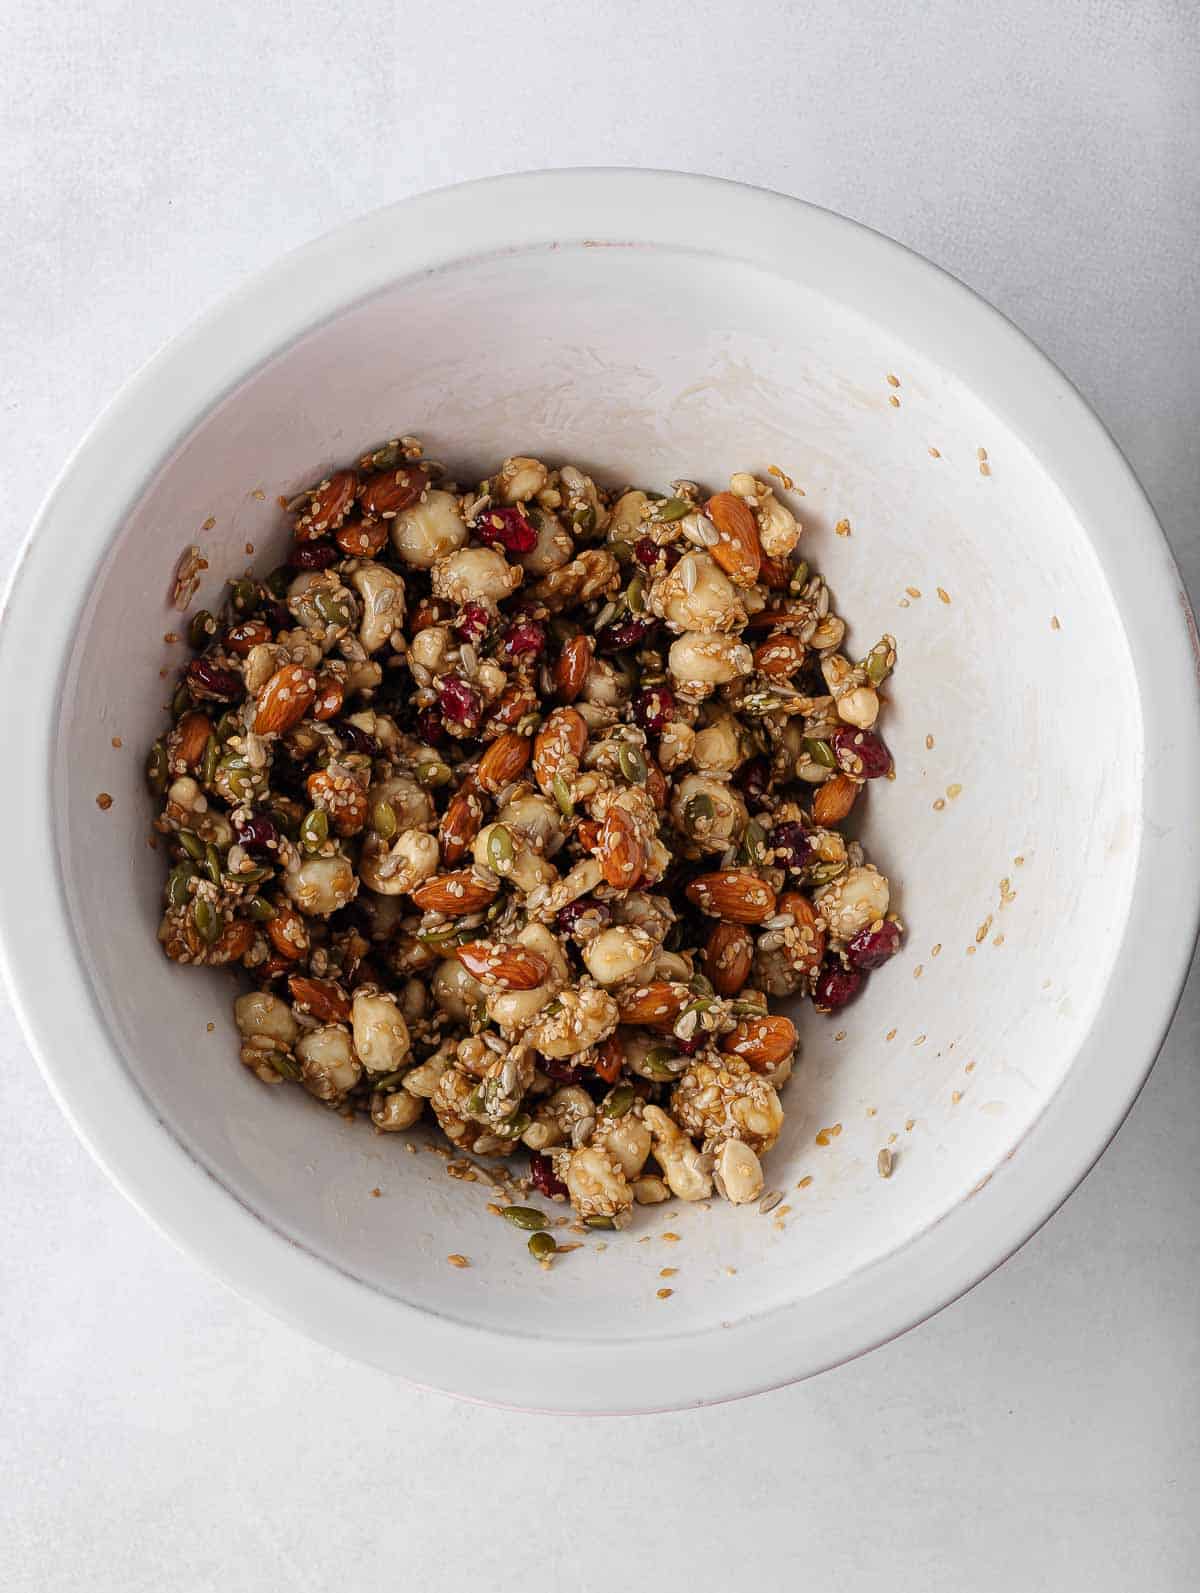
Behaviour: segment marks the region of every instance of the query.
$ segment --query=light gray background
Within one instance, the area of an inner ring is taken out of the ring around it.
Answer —
[[[641,1420],[556,1420],[492,1412],[411,1391],[306,1342],[200,1275],[111,1190],[55,1110],[7,1008],[0,1016],[0,1585],[26,1590],[458,1589],[773,1588],[966,1590],[1193,1589],[1200,1580],[1198,1409],[1200,989],[1194,981],[1149,1086],[1101,1165],[1040,1236],[970,1296],[898,1343],[808,1385],[723,1409]],[[787,190],[871,223],[957,273],[1019,321],[1083,388],[1139,470],[1193,587],[1200,590],[1200,277],[1197,273],[1200,26],[1188,0],[1078,3],[698,3],[336,4],[5,0],[0,8],[1,554],[6,568],[58,463],[125,376],[213,299],[285,250],[376,204],[461,178],[538,165],[648,164],[711,172]]]

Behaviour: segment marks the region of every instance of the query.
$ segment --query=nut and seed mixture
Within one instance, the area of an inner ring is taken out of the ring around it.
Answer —
[[[887,635],[854,662],[824,580],[794,556],[802,527],[766,483],[742,472],[712,496],[685,480],[662,492],[604,490],[579,469],[513,456],[476,490],[461,490],[406,437],[334,473],[290,503],[292,542],[287,561],[264,578],[237,575],[222,614],[194,613],[169,728],[147,765],[169,864],[159,941],[176,963],[244,968],[249,988],[233,1004],[244,1064],[267,1086],[293,1082],[342,1115],[366,1114],[379,1132],[402,1132],[432,1115],[456,1154],[515,1159],[513,1177],[594,1228],[624,1228],[635,1205],[721,1196],[737,1205],[759,1202],[798,1042],[795,1025],[770,1002],[806,994],[822,1014],[843,1008],[901,944],[887,880],[841,830],[868,783],[891,773],[891,757],[875,726],[896,649]],[[558,1249],[537,1207],[503,1208],[543,1265]]]

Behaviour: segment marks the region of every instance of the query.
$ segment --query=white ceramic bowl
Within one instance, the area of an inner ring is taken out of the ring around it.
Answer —
[[[1015,329],[953,279],[866,229],[789,199],[701,178],[595,170],[519,176],[432,194],[368,217],[286,259],[202,320],[132,380],[71,459],[39,518],[12,582],[0,650],[7,874],[0,909],[10,979],[30,1041],[64,1109],[112,1177],[153,1220],[243,1293],[343,1351],[442,1390],[524,1406],[608,1411],[700,1404],[768,1388],[846,1360],[927,1316],[1009,1256],[1080,1180],[1128,1110],[1166,1029],[1187,967],[1197,916],[1198,702],[1186,599],[1153,514],[1118,451],[1071,386]],[[789,1209],[783,1221],[721,1204],[640,1212],[636,1229],[543,1273],[530,1265],[521,1235],[484,1213],[485,1188],[449,1181],[441,1162],[256,1082],[236,1061],[228,977],[178,971],[155,947],[163,861],[145,845],[151,809],[140,772],[167,694],[158,672],[179,662],[166,595],[181,547],[196,540],[211,563],[199,600],[214,604],[249,541],[269,568],[287,542],[275,498],[398,430],[416,432],[466,480],[509,451],[577,462],[613,484],[782,466],[804,490],[805,553],[829,577],[858,649],[890,629],[901,652],[885,726],[898,778],[871,790],[863,829],[909,928],[904,953],[837,1019],[803,1018],[803,1061],[786,1092],[787,1125],[767,1171]],[[895,1140],[895,1176],[877,1176],[877,1150]],[[655,1298],[666,1263],[679,1268],[668,1302]]]

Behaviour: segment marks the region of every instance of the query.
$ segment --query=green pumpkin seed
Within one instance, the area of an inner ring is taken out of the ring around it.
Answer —
[[[261,884],[272,876],[272,871],[269,867],[258,865],[247,869],[243,869],[236,873],[226,872],[223,876],[223,882],[228,885],[244,885]]]
[[[179,843],[187,855],[196,862],[203,862],[205,858],[205,843],[191,830],[181,829],[178,833]]]
[[[437,927],[418,929],[415,938],[423,945],[438,947],[448,946],[470,938],[474,932],[461,930],[455,925],[441,925]]]
[[[586,1217],[585,1222],[587,1226],[594,1229],[611,1230],[615,1229],[615,1222],[611,1216],[601,1215]]]
[[[614,1119],[624,1116],[632,1107],[637,1097],[634,1088],[630,1085],[621,1085],[612,1090],[603,1103],[601,1110],[606,1117]]]
[[[882,639],[870,651],[863,663],[868,679],[873,686],[878,687],[890,674],[895,662],[895,651],[890,639]]]
[[[286,566],[281,566],[272,571],[265,579],[263,583],[275,599],[280,600],[285,598],[295,573]]]
[[[250,917],[261,924],[267,922],[275,916],[277,909],[267,900],[260,896],[256,896],[247,903],[247,911]]]
[[[644,758],[639,750],[630,743],[621,743],[618,752],[618,763],[622,774],[630,782],[636,784],[644,784],[647,777],[647,768]]]
[[[295,1082],[299,1082],[303,1076],[301,1067],[291,1055],[286,1052],[279,1050],[271,1054],[269,1058],[270,1066],[283,1077]]]
[[[532,1234],[528,1242],[528,1250],[535,1260],[542,1261],[557,1253],[558,1247],[552,1235],[546,1232],[537,1232]]]
[[[630,583],[625,594],[626,603],[632,613],[639,614],[645,611],[644,578],[638,574]]]
[[[750,866],[761,867],[765,863],[767,838],[765,829],[755,820],[749,820],[744,833],[742,848],[744,859]]]
[[[824,767],[832,769],[837,769],[837,760],[831,745],[823,739],[805,738],[804,747],[812,761]]]
[[[384,1093],[391,1093],[400,1087],[409,1069],[405,1068],[389,1073],[371,1081],[373,1090]]]
[[[715,997],[703,996],[685,1006],[680,1016],[695,1013],[699,1014],[709,1010],[715,1005]]]
[[[715,991],[713,986],[706,976],[697,972],[689,982],[689,988],[695,996],[715,997]]]
[[[580,507],[573,511],[572,518],[573,523],[576,528],[585,531],[590,531],[595,528],[596,517],[594,508],[589,504]]]
[[[685,805],[685,821],[692,830],[711,824],[715,816],[715,806],[711,797],[705,793],[698,793],[690,798]]]
[[[319,615],[329,624],[341,627],[349,626],[351,616],[347,605],[332,594],[322,591],[314,596],[314,606]]]
[[[219,741],[225,743],[232,735],[240,735],[244,729],[238,712],[232,708],[224,712],[216,722],[215,733]]]
[[[201,609],[195,614],[189,624],[188,637],[191,647],[198,652],[202,650],[216,633],[217,621],[209,611]]]
[[[171,870],[167,880],[165,894],[168,905],[173,908],[180,908],[186,905],[190,898],[189,884],[196,876],[196,870],[188,863],[181,863]]]
[[[675,1077],[675,1071],[668,1064],[675,1054],[667,1046],[653,1047],[646,1054],[642,1063],[642,1069],[649,1076],[656,1079],[671,1079]]]
[[[768,1009],[765,1004],[749,1000],[738,1000],[733,1002],[731,1010],[739,1016],[768,1016]]]
[[[481,1113],[486,1109],[485,1096],[482,1086],[477,1086],[468,1096],[466,1104],[468,1112],[475,1113]]]
[[[452,777],[452,771],[446,764],[438,760],[430,760],[418,765],[416,771],[418,782],[425,787],[441,787],[450,781]]]
[[[840,862],[828,862],[817,865],[810,872],[810,880],[815,885],[824,885],[831,882],[845,872],[848,866],[846,861]]]
[[[796,565],[789,583],[789,591],[794,594],[800,594],[808,580],[810,569],[807,561],[799,560]]]
[[[317,853],[328,840],[329,832],[329,822],[328,815],[323,809],[313,808],[305,816],[300,827],[300,843],[303,849],[310,853]]]
[[[610,542],[607,550],[612,553],[620,566],[624,567],[634,562],[635,555],[628,541],[618,539]]]
[[[542,1009],[545,1016],[550,1017],[556,1016],[562,1012],[564,1003],[557,997],[552,1000]]]
[[[390,839],[397,833],[398,825],[397,815],[393,806],[388,801],[380,800],[373,805],[371,817],[372,827],[379,836],[385,841]]]
[[[542,529],[543,519],[542,512],[531,503],[526,503],[522,506],[524,515],[530,524],[536,530]]]
[[[695,509],[695,505],[680,497],[670,497],[657,504],[654,517],[656,521],[669,523],[678,521],[685,517]]]
[[[502,1216],[516,1227],[529,1231],[538,1231],[548,1227],[548,1219],[543,1212],[535,1208],[511,1205],[502,1209]]]
[[[248,576],[244,576],[230,583],[231,589],[231,606],[240,615],[248,615],[259,606],[260,594],[258,583]]]
[[[511,869],[515,860],[515,851],[511,833],[505,825],[497,824],[490,829],[486,845],[486,853],[489,865],[495,874],[503,874]]]
[[[191,910],[192,920],[197,933],[205,944],[212,945],[221,933],[222,923],[221,916],[211,901],[206,897],[201,896],[194,899]]]
[[[554,776],[552,782],[552,792],[563,816],[570,819],[574,813],[574,804],[572,799],[569,785],[560,772]]]
[[[517,1112],[501,1123],[493,1125],[493,1132],[501,1138],[518,1138],[530,1126],[532,1119],[528,1113],[522,1112]]]
[[[177,720],[193,706],[193,700],[186,682],[181,680],[173,694],[171,702],[171,710],[173,717]]]
[[[168,762],[165,744],[162,740],[158,740],[153,745],[147,759],[145,770],[147,782],[154,794],[160,796],[164,794],[169,780]]]
[[[213,843],[208,843],[205,848],[205,858],[204,863],[205,871],[212,883],[219,888],[222,882],[222,867],[220,854]]]
[[[215,734],[210,734],[206,742],[200,765],[200,781],[203,786],[208,787],[212,785],[215,776],[220,754],[220,745]]]
[[[399,439],[392,439],[372,452],[369,457],[369,463],[375,471],[395,469],[401,462],[403,458],[403,451]]]

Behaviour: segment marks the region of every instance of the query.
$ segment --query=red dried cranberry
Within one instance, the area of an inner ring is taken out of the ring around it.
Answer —
[[[304,571],[318,571],[327,569],[337,562],[342,555],[334,543],[327,541],[317,541],[308,543],[297,544],[290,552],[288,561],[292,568]]]
[[[511,657],[522,656],[531,656],[535,658],[543,651],[546,640],[545,627],[534,621],[525,620],[513,625],[505,632],[503,644],[505,653]]]
[[[273,849],[278,843],[278,829],[268,814],[254,813],[244,817],[234,817],[233,824],[238,841],[247,851],[264,852]]]
[[[451,675],[442,678],[438,683],[439,704],[445,721],[462,727],[469,733],[478,728],[482,712],[482,702],[478,692],[460,677]]]
[[[233,672],[219,667],[207,658],[201,657],[190,662],[187,671],[187,682],[194,695],[225,701],[240,699],[244,693],[244,687],[240,678]]]
[[[833,747],[840,767],[847,772],[868,780],[883,777],[888,773],[892,765],[891,755],[881,738],[872,731],[843,728],[833,733]]]
[[[818,1010],[829,1013],[837,1011],[853,1000],[859,993],[867,977],[865,973],[857,970],[843,968],[839,963],[825,966],[818,977],[814,991],[814,1003]]]
[[[487,545],[499,545],[508,553],[521,555],[530,552],[536,544],[537,532],[520,506],[490,508],[474,522],[475,534]]]
[[[754,804],[761,803],[768,792],[771,774],[771,768],[768,758],[757,756],[746,761],[733,775],[733,783]]]
[[[491,623],[491,616],[488,610],[481,604],[469,601],[463,605],[455,622],[455,627],[466,641],[474,645],[481,641],[486,635]]]
[[[770,844],[773,851],[775,864],[798,874],[807,864],[811,849],[809,839],[802,825],[793,821],[775,826],[770,835]]]
[[[641,537],[634,543],[634,553],[637,561],[647,568],[651,568],[656,564],[659,553],[659,548],[649,537]]]
[[[551,1157],[542,1152],[531,1151],[530,1156],[531,1179],[535,1188],[545,1197],[564,1196],[568,1194],[567,1186],[555,1175]]]
[[[648,734],[661,734],[672,717],[676,704],[673,692],[665,686],[655,686],[643,690],[633,699],[632,709],[635,721]]]
[[[598,652],[606,654],[614,653],[637,645],[643,641],[653,627],[653,621],[637,618],[630,619],[607,626],[597,634],[596,643]]]
[[[671,1039],[672,1048],[681,1054],[690,1056],[696,1053],[709,1037],[703,1033],[697,1033],[687,1039],[681,1039],[676,1036]]]
[[[845,949],[846,958],[853,968],[864,972],[878,968],[898,952],[901,941],[901,932],[898,925],[890,921],[885,921],[876,929],[869,927],[861,931],[848,942]]]
[[[438,709],[431,707],[423,710],[417,715],[416,722],[417,735],[428,745],[435,745],[445,739],[445,733],[443,715]]]
[[[366,731],[352,724],[344,722],[336,726],[337,733],[344,743],[347,750],[374,757],[379,755],[380,749],[378,741]]]
[[[543,1057],[539,1055],[538,1066],[550,1077],[560,1083],[573,1084],[581,1082],[585,1077],[585,1069],[580,1065],[572,1064],[565,1060]]]
[[[601,928],[611,923],[612,916],[611,909],[605,904],[588,895],[566,905],[557,915],[558,928],[565,934],[572,934],[583,917],[587,916]]]

